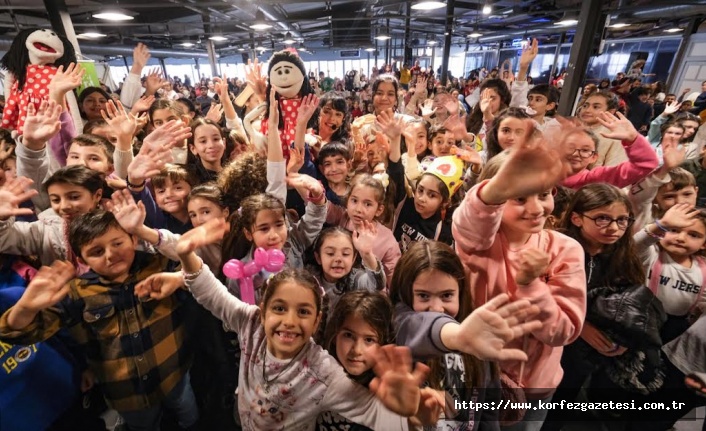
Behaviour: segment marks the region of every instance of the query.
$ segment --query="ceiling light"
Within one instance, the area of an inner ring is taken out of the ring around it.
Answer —
[[[227,38],[221,35],[216,35],[209,37],[209,39],[216,42],[220,42],[228,40]]]
[[[679,32],[684,30],[682,28],[674,27],[675,28],[670,28],[663,31],[669,33],[674,33]]]
[[[103,34],[96,31],[87,31],[83,33],[82,33],[77,36],[77,38],[86,39],[94,39],[104,37],[107,35]]]
[[[429,45],[436,45],[438,42],[434,39],[430,39],[432,40],[428,40],[427,43]]]
[[[243,47],[241,46],[240,46],[239,48],[238,46],[238,51],[243,52],[247,50]]]
[[[134,17],[122,11],[118,10],[109,10],[101,12],[91,15],[95,18],[111,21],[122,21],[133,20]]]
[[[374,52],[376,49],[372,47],[368,47],[370,48],[366,48],[365,51],[370,52]]]
[[[379,35],[374,38],[381,41],[385,41],[391,39],[391,36],[387,35],[389,34],[380,34]]]
[[[195,44],[191,42],[185,42],[180,44],[182,45],[180,46],[185,47],[191,47],[195,46]]]
[[[261,45],[258,45],[255,49],[261,52],[263,52],[267,50],[268,48],[265,47]]]
[[[296,42],[293,38],[292,40],[292,36],[291,32],[287,32],[285,36],[285,40],[282,42],[288,45],[290,45],[296,43]]]
[[[261,31],[264,30],[268,29],[272,27],[272,25],[267,22],[262,11],[258,10],[255,17],[255,21],[254,23],[250,25],[250,28]]]
[[[410,7],[415,10],[433,10],[445,7],[447,5],[443,2],[439,1],[420,1],[414,4]]]
[[[306,48],[303,42],[301,42],[299,47],[298,50],[302,52],[306,51]]]
[[[619,23],[612,24],[607,27],[612,28],[622,28],[630,26],[631,25],[627,23],[623,23],[619,22]]]
[[[482,36],[482,34],[478,32],[474,32],[470,34],[467,36],[470,38],[477,38]]]
[[[488,15],[492,12],[492,8],[490,5],[486,4],[483,8],[482,10],[482,14],[487,15]]]
[[[578,16],[574,13],[568,12],[566,13],[565,13],[561,20],[556,22],[555,25],[562,26],[570,26],[574,25],[578,23]]]

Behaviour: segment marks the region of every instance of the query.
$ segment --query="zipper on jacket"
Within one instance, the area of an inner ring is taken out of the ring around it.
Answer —
[[[590,256],[589,267],[589,271],[587,279],[587,284],[591,283],[592,273],[595,266],[593,258],[593,256]]]

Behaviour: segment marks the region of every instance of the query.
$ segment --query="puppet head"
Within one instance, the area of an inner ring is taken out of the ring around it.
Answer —
[[[26,67],[31,64],[36,65],[43,65],[52,64],[66,67],[71,63],[77,61],[73,45],[64,37],[60,36],[52,30],[35,28],[20,31],[13,41],[8,51],[0,60],[0,65],[15,76],[19,84],[18,88],[21,92],[25,82]]]
[[[282,50],[274,54],[270,60],[268,69],[269,85],[276,87],[279,94],[286,98],[295,98],[301,95],[310,94],[311,88],[304,88],[309,86],[308,78],[306,80],[306,69],[304,64],[300,57],[294,52],[287,50]]]

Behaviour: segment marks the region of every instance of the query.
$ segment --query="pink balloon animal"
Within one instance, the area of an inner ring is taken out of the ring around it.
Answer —
[[[282,251],[277,249],[267,250],[261,248],[257,248],[254,253],[254,258],[251,262],[244,263],[240,260],[232,259],[225,263],[223,269],[223,273],[229,278],[239,280],[240,294],[242,301],[250,304],[256,305],[254,288],[252,277],[263,269],[273,273],[281,270],[284,266],[286,257]]]

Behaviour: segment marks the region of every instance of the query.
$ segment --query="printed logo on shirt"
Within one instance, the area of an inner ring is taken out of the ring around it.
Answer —
[[[701,285],[694,284],[685,282],[683,280],[677,279],[672,281],[671,277],[660,275],[660,285],[681,291],[697,294],[701,291]]]

